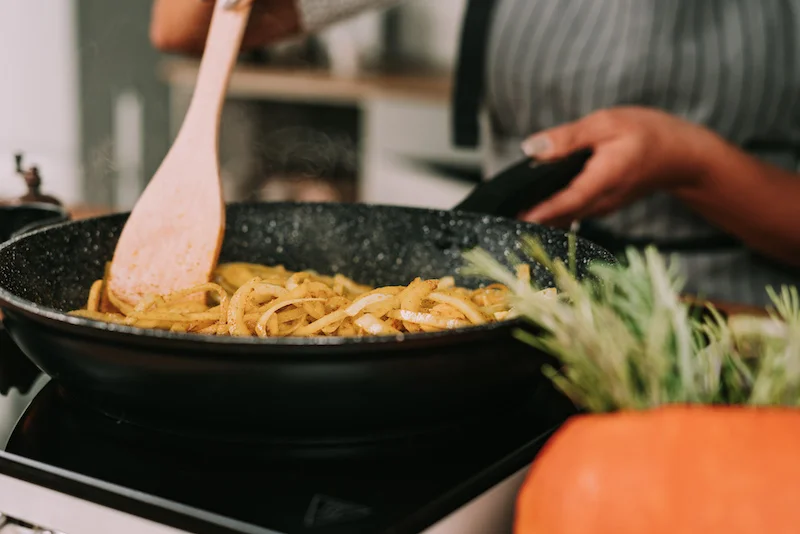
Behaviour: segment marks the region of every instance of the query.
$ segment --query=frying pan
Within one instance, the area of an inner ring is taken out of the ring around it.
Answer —
[[[12,236],[26,233],[45,226],[67,221],[69,217],[66,211],[59,206],[51,204],[33,202],[19,205],[0,205],[0,243],[9,240]]]
[[[28,232],[45,226],[69,220],[67,212],[59,206],[46,203],[30,202],[25,204],[11,205],[0,205],[0,244],[14,236]],[[27,393],[41,372],[23,355],[4,331],[2,324],[2,316],[0,312],[0,395],[7,395],[12,388],[17,388],[22,394]]]
[[[91,283],[102,276],[104,263],[111,258],[127,213],[58,224],[17,236],[0,247],[0,301],[6,330],[24,353],[68,393],[119,419],[169,431],[237,435],[266,431],[289,440],[360,440],[421,433],[517,406],[544,381],[539,369],[546,356],[513,339],[511,331],[522,323],[503,322],[443,332],[390,337],[334,338],[228,338],[145,330],[68,316],[63,312],[83,306]],[[429,278],[455,274],[458,283],[474,286],[483,281],[461,276],[461,251],[479,246],[508,265],[510,253],[518,252],[520,235],[537,235],[552,256],[565,257],[568,245],[565,232],[507,218],[566,185],[582,168],[589,153],[580,153],[559,162],[536,166],[522,161],[476,189],[453,211],[356,204],[266,203],[229,205],[221,261],[245,261],[344,274],[362,283],[378,285],[407,284],[415,277]],[[584,277],[590,260],[615,261],[607,251],[583,239],[577,239],[578,274]],[[543,287],[553,284],[548,271],[532,265],[532,275]]]

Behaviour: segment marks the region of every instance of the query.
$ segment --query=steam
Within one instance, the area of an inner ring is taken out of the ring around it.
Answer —
[[[88,202],[100,205],[113,205],[118,175],[114,157],[114,140],[110,136],[101,141],[94,143],[89,148],[84,168],[85,190],[89,195],[86,199]]]
[[[311,201],[340,201],[349,196],[347,192],[354,182],[357,170],[357,152],[354,142],[345,135],[332,135],[323,131],[305,127],[291,127],[270,132],[256,146],[262,169],[257,174],[257,183],[252,184],[251,190],[257,199],[273,201],[290,200]]]
[[[357,167],[357,157],[355,145],[351,139],[344,135],[333,136],[321,131],[305,127],[293,127],[273,131],[266,135],[259,149],[263,156],[265,175],[270,176],[305,178],[314,178],[338,181],[355,176]]]

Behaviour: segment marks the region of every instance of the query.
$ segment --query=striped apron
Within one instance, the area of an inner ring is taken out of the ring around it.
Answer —
[[[580,118],[596,110],[621,105],[641,105],[659,108],[711,129],[758,158],[793,171],[800,171],[800,2],[793,0],[496,0],[485,51],[485,119],[482,124],[487,176],[522,157],[520,140],[540,130]],[[715,251],[696,251],[677,255],[687,277],[687,291],[704,297],[760,305],[767,303],[765,285],[800,284],[800,270],[780,265],[744,247]],[[656,193],[594,223],[622,238],[650,237],[667,240],[717,237],[721,232],[668,194]]]

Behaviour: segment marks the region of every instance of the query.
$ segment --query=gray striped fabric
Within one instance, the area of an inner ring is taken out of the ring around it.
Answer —
[[[519,140],[539,130],[579,118],[595,110],[620,105],[643,105],[657,107],[709,127],[759,157],[791,170],[800,170],[800,0],[497,0],[497,9],[490,37],[487,71],[487,119],[483,124],[491,142],[487,143],[487,175],[520,158]],[[757,304],[766,303],[765,285],[800,284],[798,269],[783,268],[745,249],[739,252],[686,254],[679,257],[686,270],[689,291],[707,297]],[[669,196],[659,193],[603,219],[602,223],[622,236],[646,235],[669,238],[714,235],[717,230]]]

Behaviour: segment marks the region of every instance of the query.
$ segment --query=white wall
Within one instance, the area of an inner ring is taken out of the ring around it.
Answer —
[[[23,150],[27,163],[40,166],[44,182],[44,190],[70,203],[79,200],[81,195],[80,172],[78,62],[74,0],[0,0],[0,66],[3,74],[0,80],[0,197],[17,196],[24,191],[24,183],[13,174],[13,153]]]

